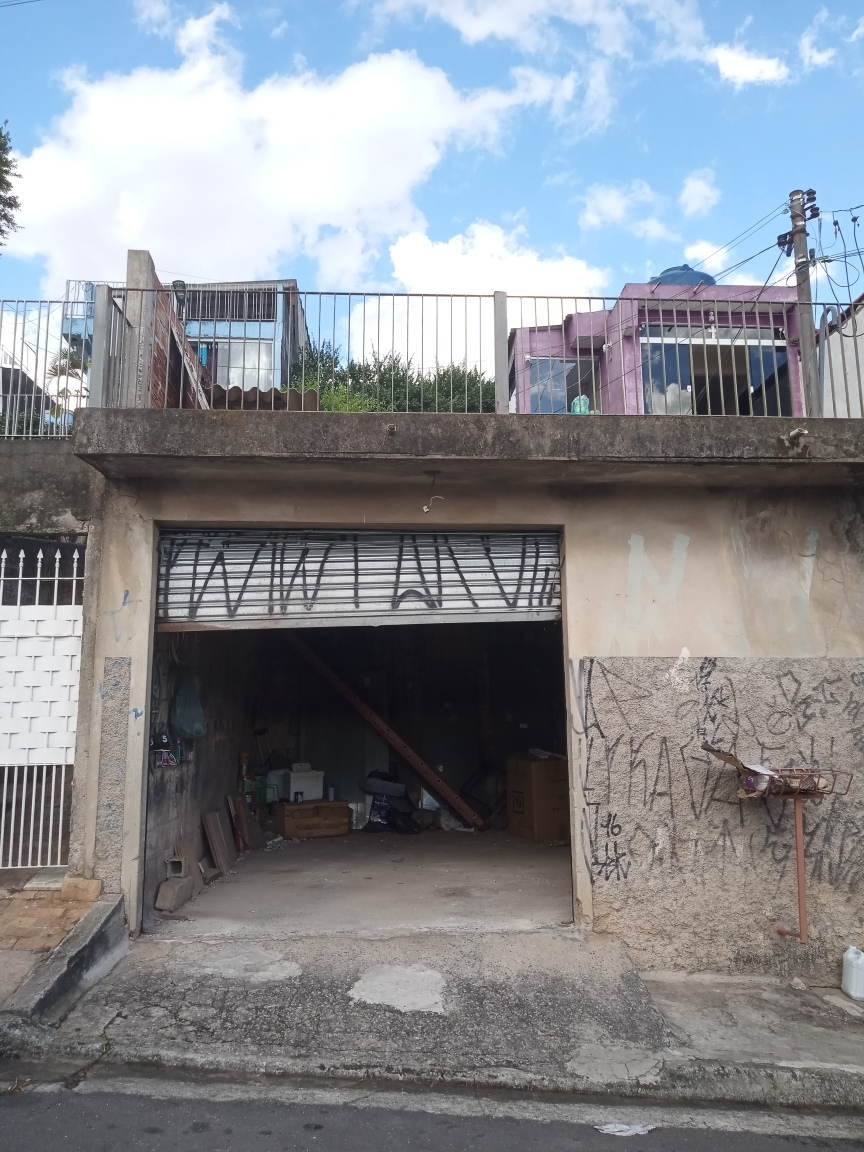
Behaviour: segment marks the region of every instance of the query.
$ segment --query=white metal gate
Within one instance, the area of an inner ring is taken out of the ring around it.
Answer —
[[[67,863],[71,792],[77,716],[82,625],[83,550],[69,544],[47,545],[18,540],[0,552],[0,789],[0,868],[35,867]]]
[[[470,620],[545,620],[561,618],[559,537],[550,531],[478,532],[184,530],[163,530],[159,548],[157,626],[163,629],[221,627],[309,627],[454,622]]]

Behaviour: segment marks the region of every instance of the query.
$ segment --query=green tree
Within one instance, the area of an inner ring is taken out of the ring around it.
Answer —
[[[324,340],[320,345],[311,344],[305,349],[300,363],[291,370],[291,386],[302,392],[311,389],[318,391],[320,408],[327,411],[434,412],[493,412],[495,408],[494,381],[476,368],[458,364],[440,364],[421,372],[410,359],[405,359],[398,353],[372,354],[370,358],[359,361],[342,359],[341,350]]]
[[[11,139],[7,128],[8,120],[0,128],[0,248],[4,245],[9,234],[19,227],[14,216],[20,209],[20,201],[13,193],[12,179],[18,178],[17,163],[11,151]]]
[[[83,363],[80,353],[64,345],[61,351],[53,358],[46,374],[53,377],[69,377],[77,379],[81,379]]]

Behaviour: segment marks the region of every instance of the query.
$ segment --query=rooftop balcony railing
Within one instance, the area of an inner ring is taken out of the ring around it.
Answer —
[[[290,282],[163,287],[147,290],[87,285],[75,300],[0,302],[0,431],[3,437],[67,437],[78,407],[100,407],[303,412],[555,413],[589,417],[602,415],[861,417],[864,412],[864,299],[799,307],[793,289],[728,286],[628,285],[619,298],[590,297],[301,292]],[[810,363],[801,362],[802,331],[810,325],[816,352]]]

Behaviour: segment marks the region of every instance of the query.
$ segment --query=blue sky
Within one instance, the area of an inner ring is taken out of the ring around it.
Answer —
[[[56,295],[67,278],[123,279],[127,247],[148,247],[165,278],[218,279],[294,276],[308,289],[379,287],[438,292],[609,293],[687,259],[717,273],[770,245],[789,222],[777,212],[793,187],[817,188],[826,252],[854,243],[851,214],[838,214],[843,236],[836,236],[830,212],[864,203],[864,176],[858,115],[864,83],[864,1],[817,5],[792,0],[532,0],[260,0],[44,0],[5,8],[0,0],[0,120],[7,118],[21,169],[22,227],[0,256],[0,297]],[[843,297],[864,291],[864,266],[856,259],[830,265]],[[773,270],[776,247],[728,276],[729,280],[763,282]],[[765,216],[765,226],[734,245],[728,243]]]

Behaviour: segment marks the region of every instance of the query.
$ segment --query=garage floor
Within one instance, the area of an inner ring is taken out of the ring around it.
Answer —
[[[164,920],[154,931],[175,938],[206,935],[295,936],[348,935],[373,938],[432,931],[516,932],[572,922],[572,895],[569,847],[537,844],[502,832],[479,833],[433,832],[407,836],[388,831],[375,834],[356,832],[347,837],[284,843],[276,850],[251,853],[229,874],[183,907],[180,918]]]

